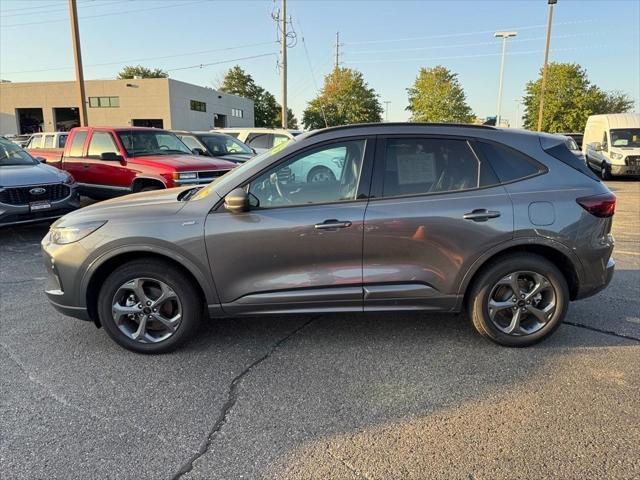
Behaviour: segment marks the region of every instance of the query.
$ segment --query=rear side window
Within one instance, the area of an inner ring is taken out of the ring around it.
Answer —
[[[481,175],[481,165],[466,141],[462,140],[427,138],[403,138],[399,139],[387,139],[384,162],[383,197],[388,197],[450,192],[478,188]]]
[[[43,139],[42,135],[35,135],[31,137],[31,138],[28,145],[28,148],[33,149],[38,148],[42,148],[42,139]]]
[[[525,155],[511,148],[493,143],[477,142],[474,146],[480,151],[484,158],[488,160],[502,183],[508,182],[535,175],[542,172],[542,168],[539,164],[535,163]]]
[[[69,157],[82,157],[83,153],[83,148],[87,133],[86,131],[78,131],[73,137],[72,143],[71,143],[69,151]]]
[[[53,148],[54,144],[54,135],[47,135],[45,137],[44,146],[45,150],[47,148]]]
[[[64,148],[68,137],[68,135],[60,135],[58,138],[58,148]]]
[[[273,145],[273,136],[270,134],[250,134],[247,139],[246,143],[250,146],[254,148],[265,149],[271,149]]]
[[[544,148],[545,152],[562,162],[589,177],[597,181],[601,181],[591,170],[581,158],[579,158],[567,148],[566,144],[561,143],[549,148]]]

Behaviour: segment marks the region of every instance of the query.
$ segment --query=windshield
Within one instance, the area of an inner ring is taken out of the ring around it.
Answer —
[[[161,130],[130,130],[128,131],[119,131],[117,134],[121,141],[129,157],[152,155],[159,155],[192,154],[188,147],[173,133]]]
[[[239,153],[253,155],[253,150],[243,143],[233,137],[226,135],[205,135],[198,137],[206,146],[211,155],[216,156],[220,156]]]
[[[9,141],[0,138],[0,166],[32,165],[36,165],[38,162],[19,146]]]
[[[565,143],[567,147],[570,150],[575,150],[573,151],[580,150],[577,144],[574,139],[570,137],[566,137]]]
[[[616,147],[640,147],[640,128],[631,128],[629,129],[612,129],[610,132],[611,142],[611,146]]]
[[[258,164],[284,149],[288,145],[295,141],[290,139],[289,141],[283,142],[269,150],[262,153],[254,157],[250,160],[234,168],[224,175],[218,178],[199,191],[191,198],[194,200],[199,200],[208,196],[213,190],[218,185],[229,182],[233,182],[238,178],[242,176],[246,170],[254,168]]]

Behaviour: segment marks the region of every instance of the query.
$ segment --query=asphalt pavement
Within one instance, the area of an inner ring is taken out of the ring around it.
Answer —
[[[211,320],[204,325],[197,339],[171,355],[141,356],[121,349],[93,325],[59,315],[46,302],[39,242],[48,228],[42,225],[0,229],[0,475],[2,479],[391,479],[640,478],[640,181],[609,182],[619,201],[614,222],[616,273],[610,287],[596,296],[571,304],[566,322],[549,340],[528,349],[509,349],[497,346],[475,334],[463,315],[388,314],[351,314]]]

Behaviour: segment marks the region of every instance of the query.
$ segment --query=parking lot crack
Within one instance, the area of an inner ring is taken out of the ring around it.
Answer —
[[[92,411],[77,405],[69,401],[64,397],[55,392],[50,386],[43,382],[30,372],[26,365],[20,359],[9,347],[0,342],[0,346],[4,350],[9,359],[19,368],[31,383],[35,385],[54,401],[63,406],[100,421],[111,423],[116,422],[122,423],[119,419],[99,415]],[[125,424],[127,428],[136,430],[146,435],[150,435],[156,437],[164,443],[175,448],[175,441],[171,441],[163,436],[156,433],[150,432],[144,428],[128,421]],[[194,451],[188,447],[181,445],[181,448],[190,451]]]
[[[227,422],[229,414],[237,402],[238,396],[238,389],[244,378],[256,367],[262,363],[275,353],[281,346],[294,336],[314,322],[319,317],[313,317],[288,333],[277,341],[261,356],[255,360],[234,377],[229,386],[227,399],[223,405],[216,421],[205,438],[198,451],[187,460],[173,477],[173,480],[177,480],[192,470],[196,461],[208,452],[215,438]]]
[[[583,328],[592,331],[625,339],[640,342],[640,338],[620,333],[615,332],[610,330],[606,330],[579,323],[567,321],[566,320],[562,323],[579,328]]]

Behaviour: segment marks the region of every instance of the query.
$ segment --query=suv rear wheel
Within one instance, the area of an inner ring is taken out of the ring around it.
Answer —
[[[495,342],[506,346],[519,347],[531,345],[545,338],[559,326],[566,313],[569,300],[569,293],[567,283],[562,273],[550,262],[544,258],[533,254],[520,254],[507,256],[489,265],[480,275],[474,283],[469,297],[468,310],[473,325],[479,333]]]
[[[98,309],[100,320],[107,333],[119,344],[127,349],[141,353],[163,353],[175,349],[192,336],[199,322],[202,310],[202,305],[192,281],[173,265],[154,259],[147,259],[127,263],[113,271],[104,282],[98,297]]]

